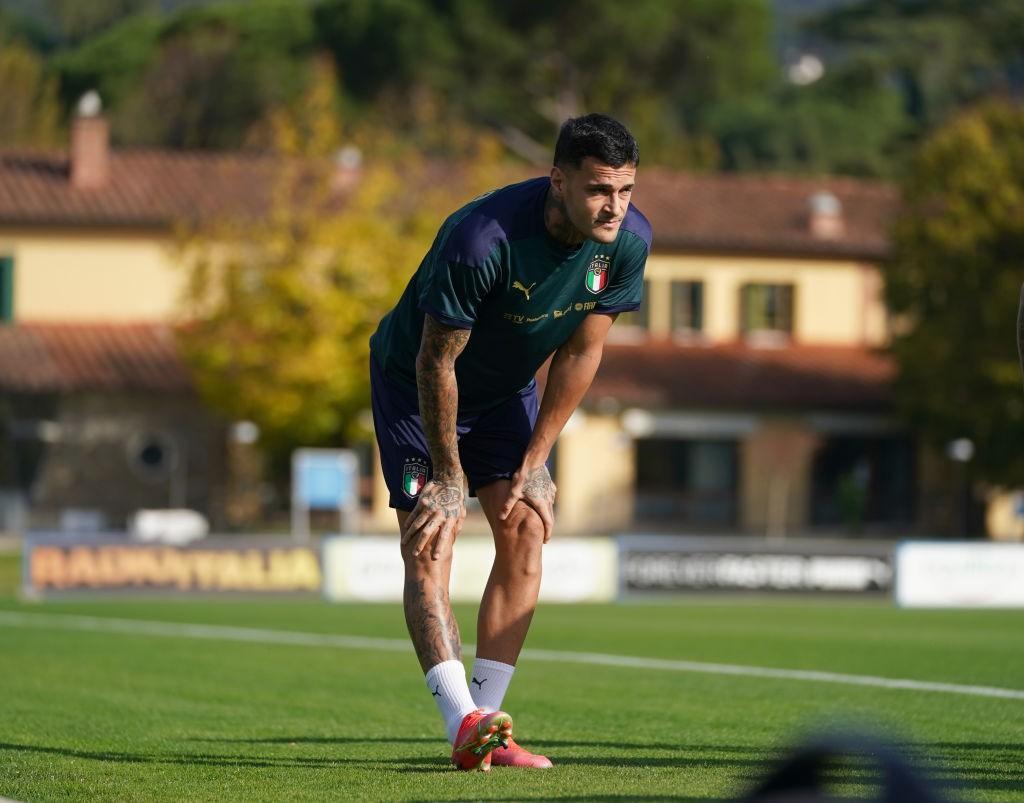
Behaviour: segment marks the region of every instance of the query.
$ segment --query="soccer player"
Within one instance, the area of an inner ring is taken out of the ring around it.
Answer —
[[[372,406],[383,471],[398,519],[405,570],[404,606],[407,625],[430,692],[446,724],[454,764],[461,769],[489,769],[491,765],[548,768],[552,762],[519,746],[511,738],[512,720],[500,709],[536,606],[540,586],[542,546],[551,539],[556,488],[545,465],[557,437],[586,392],[599,365],[606,335],[618,313],[639,308],[652,229],[630,200],[639,158],[637,142],[623,125],[610,117],[593,114],[566,121],[559,132],[550,176],[529,180],[482,195],[448,217],[394,309],[385,316],[371,339]],[[464,492],[477,497],[494,535],[495,559],[479,609],[477,654],[468,685],[462,661],[459,630],[449,604],[448,591],[453,547],[466,513]],[[538,407],[535,373],[553,353],[543,400]]]

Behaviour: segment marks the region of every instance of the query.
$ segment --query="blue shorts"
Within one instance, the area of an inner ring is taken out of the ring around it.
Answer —
[[[385,480],[390,493],[390,507],[409,511],[413,510],[419,492],[432,475],[432,464],[419,412],[417,395],[397,386],[388,380],[374,358],[370,358],[372,409],[377,441]],[[484,412],[472,414],[459,414],[456,421],[459,455],[463,470],[468,480],[470,495],[475,496],[476,490],[499,479],[509,479],[520,466],[534,428],[538,411],[536,387],[532,382],[529,388]]]

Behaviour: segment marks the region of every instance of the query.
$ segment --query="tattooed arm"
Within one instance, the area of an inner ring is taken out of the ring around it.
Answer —
[[[557,490],[545,465],[554,444],[569,417],[579,404],[591,383],[601,360],[606,335],[616,316],[611,314],[590,314],[585,317],[573,334],[555,353],[550,367],[536,426],[519,469],[513,477],[509,496],[500,514],[505,519],[519,499],[535,509],[544,523],[544,543],[549,542],[553,528],[553,506]]]
[[[427,314],[425,318],[420,348],[416,362],[416,370],[420,413],[435,474],[421,491],[416,506],[407,519],[401,538],[402,544],[413,542],[415,555],[432,543],[431,556],[435,561],[448,551],[466,516],[462,470],[458,454],[456,427],[458,392],[455,374],[455,361],[468,341],[471,331],[442,325]]]

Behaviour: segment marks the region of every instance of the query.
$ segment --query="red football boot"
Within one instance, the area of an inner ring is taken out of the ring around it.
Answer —
[[[463,717],[452,752],[451,762],[460,770],[474,770],[489,771],[492,751],[499,746],[510,742],[512,733],[512,719],[507,713],[499,711],[489,713],[480,708]]]
[[[490,756],[491,764],[495,766],[522,767],[543,769],[553,767],[552,762],[545,756],[531,753],[520,746],[510,737],[506,746],[494,750]]]

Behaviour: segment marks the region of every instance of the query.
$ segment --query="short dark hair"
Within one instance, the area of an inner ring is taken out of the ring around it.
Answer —
[[[636,140],[622,123],[606,115],[594,113],[566,120],[561,127],[554,151],[554,166],[579,168],[585,158],[592,157],[614,168],[619,168],[628,163],[635,166],[639,164],[639,152]]]

